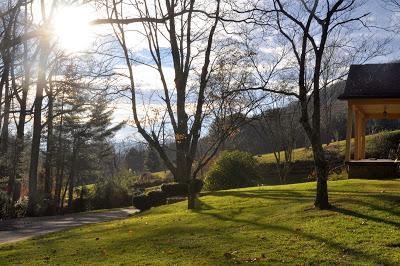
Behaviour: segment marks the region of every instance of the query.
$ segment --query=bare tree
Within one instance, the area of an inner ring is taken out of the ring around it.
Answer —
[[[210,78],[213,72],[220,51],[216,41],[218,34],[218,26],[221,20],[221,1],[167,1],[135,1],[131,4],[127,1],[103,1],[103,7],[107,10],[108,18],[98,20],[94,23],[111,23],[114,33],[123,52],[128,72],[130,95],[134,124],[141,136],[158,152],[164,163],[171,172],[177,182],[190,183],[196,176],[202,167],[209,161],[230,131],[228,128],[205,152],[201,157],[197,152],[203,124],[211,115],[209,107],[221,115],[221,106],[217,106],[217,101],[208,102],[206,97],[213,97],[208,91]],[[159,102],[160,107],[157,111],[147,109],[144,116],[140,116],[141,108],[146,108],[146,104],[140,105],[140,88],[135,81],[141,73],[135,73],[135,64],[147,65],[151,69],[155,70],[158,74],[162,89]],[[135,31],[140,33],[136,36],[141,36],[148,44],[147,49],[150,59],[147,63],[137,59],[131,49],[129,42],[129,33]],[[166,69],[170,63],[173,69],[173,84],[168,83],[168,75]],[[166,142],[173,142],[174,156],[168,156]],[[189,195],[188,202],[188,209],[194,208],[194,195]],[[240,105],[238,99],[236,111],[248,110],[246,104]],[[141,23],[133,30],[128,26],[134,23]],[[136,14],[136,18],[126,18],[128,14]],[[219,100],[226,102],[228,98],[220,97]]]
[[[262,110],[258,116],[255,124],[253,128],[254,128],[264,144],[266,144],[273,149],[272,150],[275,159],[277,171],[278,172],[281,184],[286,184],[288,175],[292,169],[293,153],[296,143],[296,139],[300,126],[297,121],[298,115],[296,104],[292,99],[279,95],[278,94],[270,107],[266,110]]]
[[[349,29],[350,25],[360,28],[364,27],[368,13],[362,13],[358,11],[362,3],[352,0],[318,1],[320,0],[307,1],[299,0],[295,1],[273,0],[271,4],[257,7],[251,11],[256,24],[262,27],[266,25],[273,28],[278,34],[278,43],[285,47],[290,47],[291,57],[287,59],[284,71],[297,76],[297,81],[293,80],[293,86],[284,91],[268,90],[272,92],[296,97],[300,105],[300,121],[311,144],[313,152],[317,179],[317,191],[314,205],[321,209],[330,208],[327,184],[328,166],[322,145],[321,132],[321,104],[320,93],[322,81],[322,76],[326,68],[323,61],[326,56],[326,52],[332,43],[331,41],[339,36],[343,39],[351,36]],[[350,54],[351,47],[344,45],[341,52]],[[334,83],[338,76],[329,78],[329,83]],[[354,47],[359,47],[352,43]]]

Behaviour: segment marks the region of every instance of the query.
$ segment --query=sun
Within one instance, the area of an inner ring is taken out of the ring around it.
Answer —
[[[61,48],[69,52],[75,52],[82,51],[90,47],[94,40],[94,33],[93,26],[90,25],[90,22],[93,17],[94,12],[87,6],[62,6],[57,9],[54,15],[52,21],[52,27],[55,35]]]

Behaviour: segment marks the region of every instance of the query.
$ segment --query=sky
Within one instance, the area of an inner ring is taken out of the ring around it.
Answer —
[[[77,53],[91,46],[96,35],[103,35],[112,34],[110,27],[89,25],[88,22],[96,18],[101,18],[98,13],[87,7],[61,7],[55,17],[55,32],[57,32],[60,46],[68,52],[73,53]],[[390,32],[387,32],[379,28],[389,25],[400,25],[400,15],[389,11],[384,1],[368,0],[364,7],[367,12],[371,12],[368,22],[377,26],[368,29],[353,31],[355,35],[369,34],[376,39],[383,39],[394,35]],[[137,65],[133,68],[136,74],[135,79],[136,85],[142,91],[144,95],[153,95],[152,102],[152,108],[163,108],[157,93],[161,88],[161,83],[157,72],[148,67],[141,65]],[[135,31],[139,30],[138,25],[130,26],[131,31],[127,34],[127,38],[134,53],[135,57],[145,61],[149,56],[146,39]],[[113,103],[114,111],[113,122],[132,121],[132,113],[129,99],[125,98],[120,98]],[[394,38],[391,45],[392,51],[390,54],[374,58],[367,63],[381,63],[395,60],[400,58],[400,49],[397,49],[400,43],[400,39]],[[128,125],[117,133],[115,139],[118,140],[137,138],[136,130],[132,126]],[[166,73],[168,84],[173,84],[173,72],[172,63],[167,61],[164,70]],[[117,71],[127,74],[126,69],[122,60],[116,66]],[[260,47],[260,50],[264,50],[269,52],[278,51],[280,47]],[[121,86],[126,86],[126,81],[121,81]],[[143,113],[145,109],[139,108]]]

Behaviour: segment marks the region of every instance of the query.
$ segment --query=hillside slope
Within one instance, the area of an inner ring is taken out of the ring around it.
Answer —
[[[384,131],[379,133],[366,136],[366,158],[379,158],[386,159],[389,157],[391,150],[396,150],[396,149],[400,143],[400,130],[396,130],[394,131]],[[288,177],[288,182],[291,183],[306,182],[307,178],[314,168],[313,155],[311,148],[298,148],[293,151],[292,169]],[[273,153],[258,155],[257,159],[260,163],[260,175],[264,180],[264,184],[275,184],[279,183],[278,172],[276,166],[276,161]],[[328,145],[324,145],[324,149],[331,169],[333,169],[344,165],[345,140],[333,142]],[[352,148],[354,148],[354,144],[352,142]],[[343,177],[348,175],[343,173]]]
[[[201,209],[194,211],[187,211],[185,202],[156,208],[125,220],[87,226],[9,245],[0,245],[0,265],[20,264],[101,265],[222,265],[251,262],[262,265],[269,264],[319,264],[400,265],[400,180],[381,181],[363,180],[346,180],[329,182],[331,202],[336,206],[333,210],[319,211],[312,208],[314,195],[315,183],[310,183],[268,187],[258,187],[216,192],[201,198]]]

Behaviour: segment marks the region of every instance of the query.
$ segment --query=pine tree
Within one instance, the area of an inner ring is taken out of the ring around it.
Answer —
[[[151,172],[155,172],[160,171],[161,167],[160,159],[157,152],[152,148],[149,148],[146,155],[145,162],[145,167],[147,171]]]

